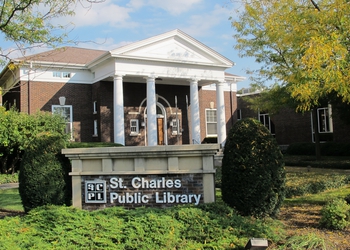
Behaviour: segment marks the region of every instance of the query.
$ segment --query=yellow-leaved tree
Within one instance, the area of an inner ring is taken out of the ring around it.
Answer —
[[[350,0],[322,0],[318,1],[308,0],[281,0],[277,1],[263,0],[242,0],[242,8],[238,9],[238,18],[232,19],[232,25],[236,32],[235,37],[237,44],[235,48],[239,50],[241,56],[255,57],[256,61],[262,64],[260,69],[255,72],[257,77],[252,78],[258,85],[267,80],[274,80],[276,84],[264,87],[266,90],[258,101],[260,106],[271,112],[275,112],[283,105],[293,105],[297,111],[303,112],[312,110],[321,105],[323,101],[350,104],[350,59],[349,55],[350,49]]]

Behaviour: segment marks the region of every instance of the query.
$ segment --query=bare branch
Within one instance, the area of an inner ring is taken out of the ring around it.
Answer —
[[[315,1],[314,0],[310,0],[314,7],[319,11],[321,11],[319,7]]]

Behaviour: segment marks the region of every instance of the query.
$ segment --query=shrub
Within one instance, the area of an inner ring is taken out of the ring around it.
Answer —
[[[0,174],[0,184],[13,183],[17,183],[18,181],[18,174],[16,173],[14,174]]]
[[[326,143],[322,143],[320,144],[321,154],[325,156],[349,156],[350,148],[350,143],[328,142]],[[315,143],[309,143],[305,142],[303,143],[294,143],[289,145],[286,151],[287,154],[292,155],[315,155]]]
[[[227,137],[224,152],[222,167],[222,197],[225,202],[243,215],[251,215],[258,217],[272,216],[276,215],[285,197],[285,185],[286,177],[283,160],[283,156],[275,140],[268,130],[258,121],[254,119],[244,119],[237,122],[231,129]]]
[[[345,201],[348,202],[346,203],[350,205],[350,194],[346,196],[345,199]]]
[[[342,230],[346,228],[346,227],[350,225],[350,205],[346,203],[347,202],[343,199],[339,198],[333,200],[329,202],[322,208],[321,212],[321,216],[320,225],[323,227],[330,229]]]
[[[27,212],[36,207],[48,204],[61,205],[65,204],[69,205],[71,198],[71,187],[68,175],[70,168],[69,160],[59,153],[65,145],[65,140],[61,136],[57,134],[44,133],[38,135],[33,141],[30,147],[26,151],[20,167],[19,180],[19,191],[24,209]]]
[[[287,173],[286,194],[286,198],[291,198],[295,196],[300,196],[308,194],[316,194],[328,190],[345,186],[349,183],[349,178],[347,175],[337,174],[330,174],[322,172],[321,173],[311,172],[305,172],[301,173]]]

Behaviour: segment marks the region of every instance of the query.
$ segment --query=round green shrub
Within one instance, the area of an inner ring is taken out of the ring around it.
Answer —
[[[350,205],[350,194],[346,196],[345,199],[345,201],[348,202],[346,203]]]
[[[70,205],[71,199],[71,182],[68,174],[70,170],[70,165],[69,160],[60,153],[61,149],[65,147],[65,140],[59,135],[47,133],[41,133],[33,141],[30,147],[26,149],[20,168],[19,177],[19,191],[23,206],[25,211],[28,212],[34,208],[41,206],[50,204],[55,205]]]
[[[227,136],[222,164],[222,199],[241,214],[245,216],[251,215],[257,217],[275,216],[278,212],[281,205],[285,197],[285,189],[286,175],[284,167],[283,156],[275,139],[271,134],[266,127],[261,124],[257,119],[242,119],[233,125]]]
[[[350,205],[343,199],[339,198],[333,200],[329,202],[322,208],[321,213],[320,225],[325,228],[338,230],[342,230],[349,226],[350,224]]]

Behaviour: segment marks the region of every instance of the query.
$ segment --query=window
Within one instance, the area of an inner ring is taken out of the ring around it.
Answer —
[[[317,109],[317,126],[319,134],[319,139],[321,142],[332,141],[333,139],[333,129],[332,112],[332,108],[330,104],[328,107],[320,108]],[[312,137],[312,141],[315,142],[315,136],[314,125],[313,116],[311,112],[311,121]]]
[[[259,111],[259,121],[269,130],[272,135],[275,135],[275,127],[273,122],[272,122],[268,113],[262,113],[264,112],[260,113]]]
[[[333,131],[333,124],[332,119],[330,115],[331,111],[331,107],[327,107],[329,108],[319,108],[317,109],[318,127],[319,133],[332,133]]]
[[[67,72],[63,72],[62,75],[63,78],[70,78],[71,77],[71,73]]]
[[[53,72],[53,77],[61,78],[61,72]]]
[[[93,136],[98,136],[98,124],[97,120],[94,120],[94,132]]]
[[[53,114],[57,114],[61,116],[65,119],[66,123],[66,127],[65,131],[68,135],[69,133],[72,141],[73,139],[73,125],[72,110],[72,106],[70,105],[62,105],[64,106],[58,105],[52,105],[52,112]]]
[[[206,113],[205,111],[206,117],[206,135],[209,136],[213,136],[211,137],[217,136],[217,110],[215,109],[206,109]]]
[[[171,126],[172,131],[172,135],[175,135],[180,134],[179,125],[179,119],[173,119],[170,124]]]
[[[139,134],[139,120],[137,119],[131,119],[130,122],[130,129],[131,133],[130,134],[131,136],[135,136]]]
[[[94,101],[93,104],[93,114],[97,114],[97,101]]]
[[[237,109],[237,120],[241,120],[242,118],[241,109]]]

